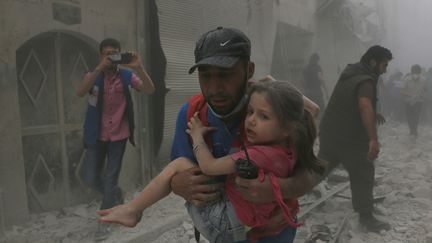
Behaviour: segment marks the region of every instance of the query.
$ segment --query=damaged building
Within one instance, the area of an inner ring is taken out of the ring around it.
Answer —
[[[74,0],[8,0],[0,2],[0,95],[2,114],[0,121],[1,128],[0,147],[0,232],[9,226],[23,222],[32,213],[48,211],[92,200],[98,196],[86,186],[81,179],[83,152],[82,130],[86,101],[74,95],[78,83],[86,72],[93,69],[98,62],[98,42],[107,37],[114,37],[120,41],[124,50],[137,50],[156,85],[156,92],[153,96],[134,95],[137,127],[136,131],[137,147],[127,146],[120,178],[120,184],[124,190],[134,189],[137,184],[146,184],[168,161],[178,110],[189,96],[200,91],[196,74],[189,75],[187,71],[194,62],[193,52],[197,38],[206,31],[220,26],[235,27],[245,32],[252,40],[252,59],[256,64],[255,79],[270,74],[278,79],[291,81],[302,89],[301,71],[311,53],[318,52],[323,56],[322,64],[330,88],[334,85],[341,70],[347,63],[354,62],[369,45],[380,42],[384,36],[382,14],[384,10],[379,1],[317,0],[312,1],[296,0],[217,0],[158,0],[134,1],[96,0],[92,1]]]

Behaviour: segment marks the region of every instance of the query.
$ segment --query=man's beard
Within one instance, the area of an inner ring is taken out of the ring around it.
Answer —
[[[378,76],[379,76],[383,73],[381,73],[379,68],[378,65],[373,68],[374,73]]]
[[[231,109],[226,109],[225,111],[221,111],[221,109],[214,109],[214,106],[213,108],[209,102],[209,110],[217,117],[221,119],[225,119],[230,118],[234,115],[239,113],[240,111],[244,109],[248,102],[248,98],[247,94],[244,93],[240,98],[240,99],[233,104],[237,104],[236,105],[232,107],[229,108]]]

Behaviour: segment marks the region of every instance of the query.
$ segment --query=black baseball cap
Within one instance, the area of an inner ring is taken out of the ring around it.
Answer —
[[[196,68],[202,65],[210,65],[225,68],[231,68],[238,61],[240,57],[250,57],[251,51],[251,44],[249,38],[240,30],[233,28],[216,27],[216,29],[209,31],[201,36],[201,38],[197,41],[194,53],[195,55],[195,64],[189,70],[189,74],[193,73]]]

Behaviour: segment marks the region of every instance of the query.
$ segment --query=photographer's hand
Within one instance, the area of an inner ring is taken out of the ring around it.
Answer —
[[[143,68],[142,62],[141,61],[139,55],[135,52],[128,51],[131,55],[131,59],[130,63],[125,64],[121,64],[123,65],[132,69],[133,69],[138,72],[138,69]]]
[[[140,91],[144,91],[146,94],[150,94],[154,93],[155,89],[155,87],[153,82],[146,71],[142,63],[138,54],[134,52],[128,52],[132,54],[131,58],[131,62],[127,64],[122,64],[125,66],[133,69],[141,80],[142,82],[138,85],[136,89]]]
[[[94,72],[98,72],[97,74],[105,70],[112,65],[112,61],[109,56],[110,55],[103,55],[105,56],[101,56],[101,58],[100,62],[96,68],[95,68]]]

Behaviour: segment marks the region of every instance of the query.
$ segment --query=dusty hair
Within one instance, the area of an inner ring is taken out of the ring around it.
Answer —
[[[372,60],[374,60],[379,63],[386,59],[388,60],[392,60],[393,56],[390,50],[381,46],[377,45],[370,47],[363,55],[361,58],[361,62],[365,64],[367,64]]]
[[[317,130],[313,116],[304,108],[303,96],[297,89],[288,82],[282,81],[270,81],[266,82],[257,82],[252,85],[249,90],[249,97],[254,93],[263,93],[271,106],[279,122],[283,128],[290,128],[292,136],[290,136],[288,143],[294,144],[297,151],[298,159],[299,163],[308,169],[318,173],[323,173],[324,169],[320,160],[316,156],[313,151],[314,142],[317,136]]]

